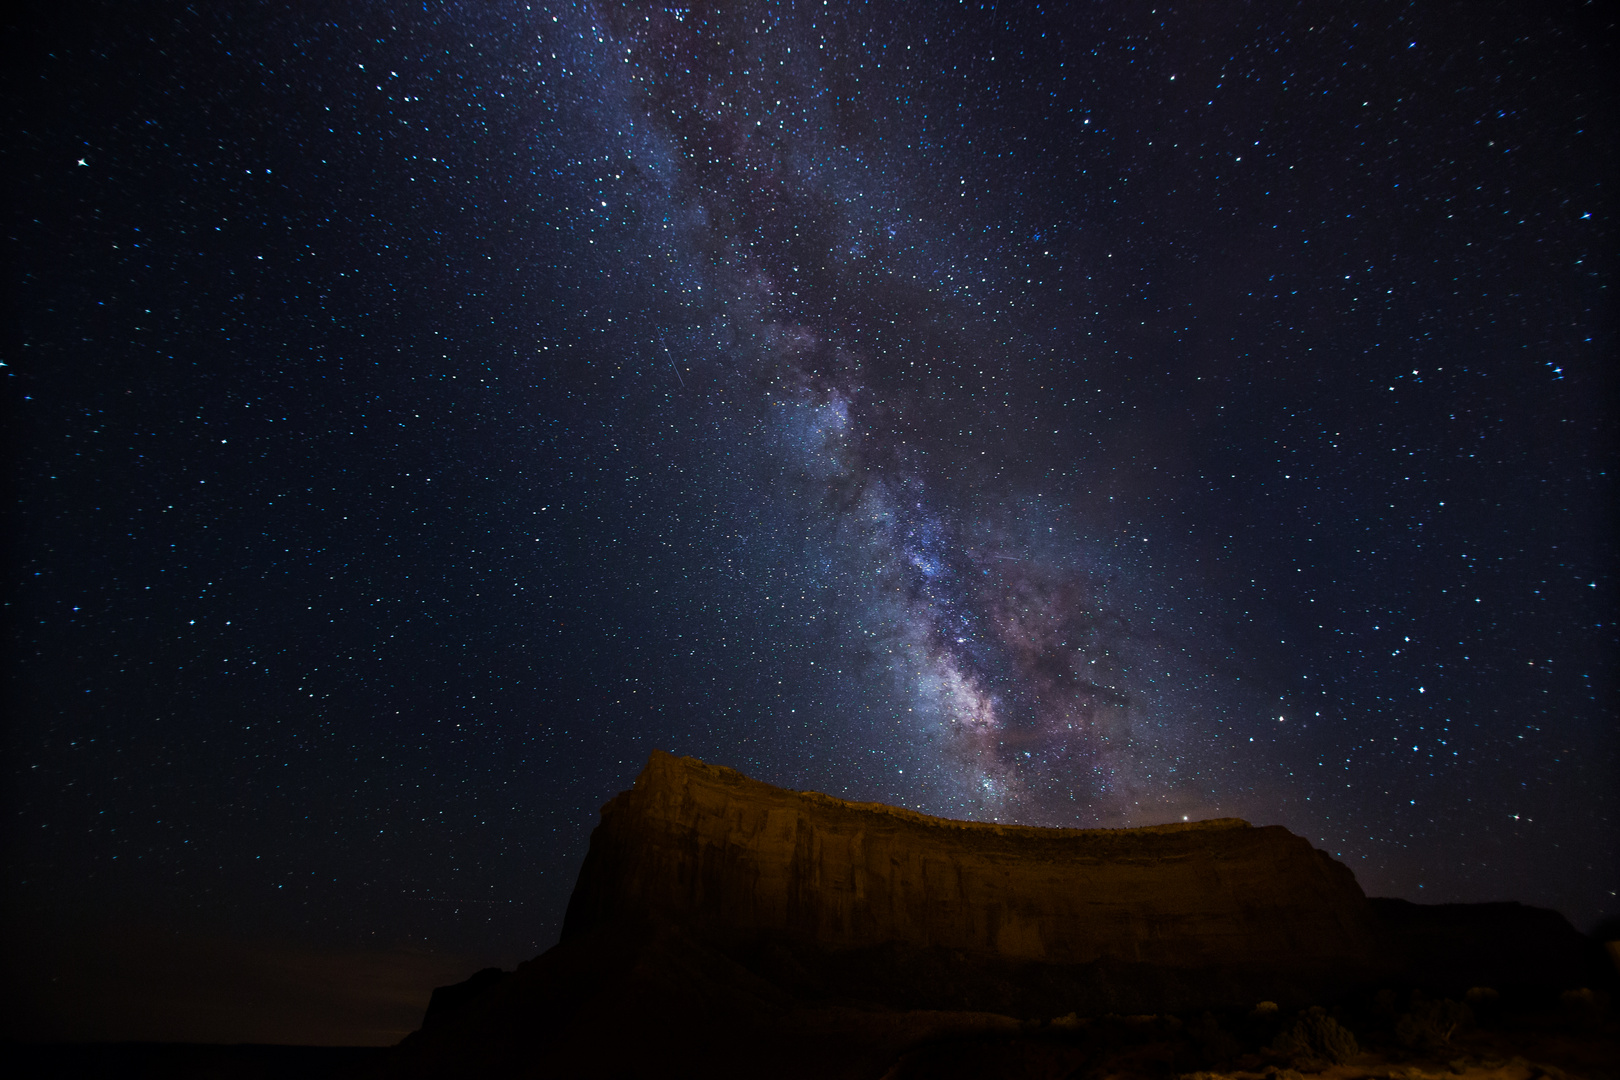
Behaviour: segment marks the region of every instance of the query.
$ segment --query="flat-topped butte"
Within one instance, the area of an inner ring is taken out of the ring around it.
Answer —
[[[1351,871],[1288,830],[1229,819],[1125,829],[1055,829],[942,819],[899,808],[777,788],[724,768],[655,751],[634,787],[606,804],[569,907],[563,939],[617,919],[665,918],[718,945],[773,939],[832,952],[884,945],[942,948],[997,960],[1071,965],[1110,960],[1186,969],[1313,971],[1366,965],[1377,955],[1376,926]]]

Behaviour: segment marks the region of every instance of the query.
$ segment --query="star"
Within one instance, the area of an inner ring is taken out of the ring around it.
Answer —
[[[1567,852],[1613,850],[1613,814],[1570,815],[1555,850],[1529,819],[1576,793],[1615,802],[1604,667],[1613,654],[1602,521],[1614,478],[1589,466],[1606,424],[1598,212],[1568,210],[1602,189],[1601,134],[1576,104],[1597,60],[1558,49],[1525,6],[1335,27],[1366,65],[1342,68],[1308,15],[1220,20],[1120,4],[982,15],[924,6],[903,22],[864,9],[639,6],[540,14],[516,3],[410,13],[362,30],[304,16],[127,34],[113,63],[67,26],[23,78],[40,161],[76,142],[109,153],[110,177],[84,186],[23,169],[24,348],[0,365],[29,412],[18,674],[29,688],[13,727],[34,779],[11,792],[40,911],[95,876],[109,913],[171,872],[186,901],[336,936],[436,934],[446,949],[529,957],[555,932],[593,816],[659,746],[794,787],[1020,824],[1120,825],[1245,814],[1342,848],[1369,892],[1417,898],[1416,868],[1439,865],[1422,894],[1567,903],[1577,923],[1613,909],[1608,862]],[[483,887],[529,906],[476,932],[410,894],[455,895],[474,855]],[[273,95],[213,59],[221,45],[305,75]],[[1468,58],[1484,71],[1460,121],[1447,79]],[[162,786],[131,780],[133,762],[164,762]],[[1516,802],[1526,819],[1502,842],[1499,807]],[[1425,833],[1397,815],[1426,792]],[[1416,33],[1441,62],[1410,63]]]

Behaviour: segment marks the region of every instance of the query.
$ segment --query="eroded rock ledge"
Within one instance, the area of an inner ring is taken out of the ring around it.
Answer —
[[[633,787],[606,804],[568,909],[562,940],[623,920],[665,919],[714,944],[742,946],[767,938],[831,952],[897,944],[1001,961],[1067,965],[1112,961],[1172,968],[1265,970],[1275,975],[1365,968],[1380,953],[1377,926],[1349,869],[1281,827],[1256,828],[1236,818],[1118,830],[1048,829],[946,820],[892,807],[780,789],[721,767],[656,751]]]
[[[996,1077],[1161,1077],[1219,1065],[1231,1076],[1261,1078],[1305,1051],[1280,1037],[1302,1025],[1332,1032],[1323,1005],[1381,1049],[1409,1061],[1402,1023],[1462,1007],[1424,994],[1462,995],[1477,983],[1502,989],[1502,1006],[1572,986],[1599,986],[1579,1002],[1601,1001],[1609,982],[1586,982],[1596,952],[1556,914],[1512,905],[1423,906],[1365,899],[1349,870],[1288,831],[1231,819],[1126,830],[1039,829],[943,820],[892,807],[783,790],[695,760],[656,752],[635,785],[605,806],[569,907],[561,943],[510,973],[490,970],[436,992],[425,1027],[385,1055],[368,1074],[378,1080],[475,1076],[684,1076],[848,1080]],[[1476,1059],[1534,1040],[1479,1032]],[[1386,1058],[1362,1056],[1347,1075],[1393,1075]],[[1449,1042],[1441,1065],[1476,1076]],[[1477,1073],[1503,1080],[1534,1080],[1524,1073]]]

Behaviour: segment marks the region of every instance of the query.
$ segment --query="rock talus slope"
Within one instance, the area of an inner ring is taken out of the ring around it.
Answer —
[[[888,944],[943,949],[996,961],[1070,965],[1112,961],[1172,968],[1267,970],[1272,973],[1367,967],[1380,955],[1377,925],[1350,870],[1281,827],[1254,828],[1236,819],[1114,830],[1046,829],[944,820],[891,807],[778,789],[728,769],[656,751],[634,786],[606,805],[567,912],[562,940],[628,919],[664,918],[721,947],[771,939],[824,951],[853,950]]]

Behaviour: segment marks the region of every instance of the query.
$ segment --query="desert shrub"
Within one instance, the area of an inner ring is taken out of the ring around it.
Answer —
[[[1608,999],[1607,995],[1593,992],[1590,988],[1583,988],[1565,991],[1560,996],[1560,1002],[1566,1013],[1582,1020],[1591,1021],[1600,1020],[1607,1011]]]
[[[1410,1008],[1396,1023],[1396,1035],[1402,1045],[1411,1048],[1433,1048],[1450,1045],[1451,1036],[1473,1025],[1473,1015],[1468,1006],[1449,999],[1426,1000],[1415,995]]]
[[[1472,1012],[1474,1023],[1483,1025],[1497,1021],[1502,1016],[1502,1003],[1500,993],[1494,988],[1482,986],[1475,986],[1468,989],[1464,996],[1464,1002]]]
[[[1201,1058],[1205,1064],[1219,1064],[1236,1056],[1242,1049],[1239,1041],[1223,1030],[1213,1014],[1205,1011],[1200,1018],[1187,1026],[1187,1034],[1198,1049]]]
[[[1314,1006],[1302,1013],[1292,1027],[1280,1034],[1270,1047],[1273,1051],[1304,1063],[1328,1065],[1344,1063],[1359,1052],[1359,1045],[1351,1032],[1327,1014],[1323,1008]]]

